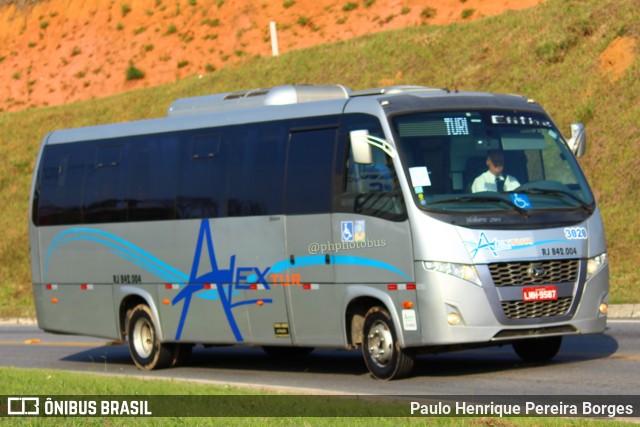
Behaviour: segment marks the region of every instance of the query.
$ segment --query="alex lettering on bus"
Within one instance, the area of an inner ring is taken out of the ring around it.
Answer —
[[[262,270],[258,267],[237,267],[236,274],[235,283],[239,284],[238,288],[243,288],[243,284],[260,284],[264,285],[266,289],[269,289],[267,275],[270,270],[270,266]]]

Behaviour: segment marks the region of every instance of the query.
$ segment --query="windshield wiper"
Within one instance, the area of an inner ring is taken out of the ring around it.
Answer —
[[[450,198],[442,199],[430,202],[429,205],[433,205],[438,204],[456,202],[495,202],[509,205],[511,207],[526,218],[529,214],[528,210],[522,208],[518,206],[510,199],[505,198],[497,196],[470,196],[461,196]]]
[[[539,194],[550,195],[555,195],[564,196],[569,198],[577,202],[581,208],[587,211],[591,211],[593,206],[588,204],[583,200],[571,192],[559,189],[552,189],[530,188],[526,189],[519,189],[513,193]]]

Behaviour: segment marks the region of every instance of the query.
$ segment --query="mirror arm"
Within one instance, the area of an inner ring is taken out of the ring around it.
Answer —
[[[392,158],[395,158],[396,153],[392,146],[385,140],[371,135],[367,135],[366,138],[368,143],[373,146],[379,148]]]

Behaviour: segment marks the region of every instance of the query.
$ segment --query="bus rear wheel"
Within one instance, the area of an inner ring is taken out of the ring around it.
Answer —
[[[409,349],[404,349],[399,346],[394,325],[390,315],[386,309],[381,307],[374,307],[369,310],[365,316],[364,324],[362,349],[365,362],[372,376],[378,379],[383,379],[387,380],[403,378],[409,374],[413,368],[415,359],[415,353]]]
[[[554,358],[557,354],[560,348],[562,341],[562,336],[555,336],[553,337],[537,338],[518,341],[512,343],[513,348],[517,355],[525,362],[545,362]]]
[[[157,333],[157,328],[153,319],[153,315],[148,306],[144,304],[140,304],[132,309],[128,314],[128,328],[127,332],[129,349],[133,360],[137,367],[143,370],[147,370],[160,369],[168,367],[175,362],[174,357],[175,353],[173,344],[163,344],[159,341]]]

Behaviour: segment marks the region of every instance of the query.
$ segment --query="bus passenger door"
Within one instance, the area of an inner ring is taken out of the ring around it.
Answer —
[[[344,115],[337,153],[336,166],[342,178],[336,191],[332,229],[333,233],[335,274],[340,301],[345,304],[357,297],[387,294],[385,304],[392,304],[399,310],[403,301],[416,302],[415,280],[411,232],[404,201],[391,154],[379,146],[370,145],[371,155],[368,163],[356,163],[351,145],[350,131],[366,131],[367,135],[381,139],[386,138],[377,118],[361,114]],[[405,331],[417,329],[416,314],[413,309],[403,311],[403,327]]]
[[[356,164],[349,146],[345,144],[344,156],[343,181],[337,194],[336,211],[333,216],[333,238],[336,248],[336,279],[338,283],[345,284],[354,283],[375,285],[385,289],[390,284],[414,282],[413,255],[410,229],[403,198],[391,157],[378,147],[372,147],[372,160],[370,164]]]
[[[285,193],[287,269],[273,275],[275,287],[284,287],[286,291],[289,311],[289,328],[294,344],[307,346],[328,345],[335,345],[341,329],[340,315],[329,312],[336,307],[334,269],[329,254],[321,249],[329,244],[331,237],[331,210],[333,178],[333,161],[337,127],[333,126],[306,128],[291,132],[287,159]]]

